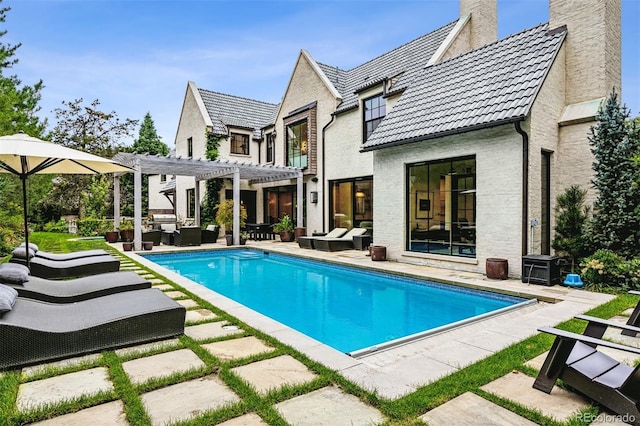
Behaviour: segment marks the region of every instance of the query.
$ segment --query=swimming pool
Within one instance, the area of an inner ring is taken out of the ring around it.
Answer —
[[[250,249],[220,250],[158,254],[144,254],[145,258],[284,324],[338,350],[355,356],[417,338],[434,331],[484,316],[497,313],[531,302],[525,299],[411,278]]]

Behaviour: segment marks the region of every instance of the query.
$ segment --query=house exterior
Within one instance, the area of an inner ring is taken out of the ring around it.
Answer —
[[[188,84],[175,143],[177,156],[203,157],[207,132],[225,137],[220,146],[221,159],[300,167],[304,174],[303,200],[298,200],[294,181],[275,184],[243,184],[242,199],[250,212],[249,222],[275,222],[286,213],[295,217],[297,202],[303,202],[306,233],[325,232],[337,227],[372,227],[374,244],[387,246],[387,259],[483,273],[487,258],[507,258],[511,276],[520,276],[522,255],[551,253],[556,196],[572,183],[590,188],[592,156],[587,137],[600,103],[614,89],[621,91],[621,0],[549,0],[550,21],[497,41],[497,8],[495,0],[460,0],[460,18],[348,71],[317,62],[308,51],[301,50],[280,104],[275,105],[198,89],[193,81]],[[194,186],[193,179],[176,178],[176,208],[179,215],[190,218],[189,192]]]

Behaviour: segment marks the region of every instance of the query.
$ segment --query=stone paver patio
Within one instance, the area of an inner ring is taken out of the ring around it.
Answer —
[[[165,271],[159,272],[190,292],[240,320],[294,348],[366,389],[376,391],[381,397],[392,399],[411,393],[421,386],[475,362],[535,333],[540,325],[553,325],[609,300],[611,296],[557,287],[529,286],[516,280],[496,281],[458,271],[442,271],[420,266],[383,262],[382,267],[396,272],[420,274],[447,281],[463,282],[470,286],[506,290],[513,294],[525,294],[556,303],[541,303],[401,346],[356,358],[349,357],[206,289]],[[142,404],[153,425],[192,419],[224,407],[232,407],[242,403],[241,397],[205,365],[197,353],[181,344],[180,338],[113,351],[122,361],[122,367],[133,385],[187,371],[203,374],[139,394]],[[275,348],[205,308],[173,285],[154,277],[154,285],[188,309],[185,332],[202,350],[222,363],[241,362],[229,370],[262,396],[283,387],[295,387],[310,383],[318,376],[301,362],[288,355],[271,355]],[[113,392],[114,386],[106,368],[98,366],[102,355],[91,355],[22,369],[23,380],[57,369],[62,373],[45,379],[28,381],[20,385],[16,401],[17,411],[28,411],[40,406],[89,395]],[[332,384],[275,403],[273,407],[290,425],[376,425],[386,420],[379,410]],[[589,403],[581,397],[557,387],[549,395],[531,388],[534,378],[521,373],[510,373],[480,388],[486,392],[540,412],[546,416],[564,422]],[[419,416],[420,420],[432,425],[466,424],[483,425],[530,425],[535,423],[468,391]],[[127,425],[123,402],[117,399],[33,424],[46,425]],[[370,266],[370,259],[357,252],[321,253],[330,260]],[[226,426],[267,425],[259,415],[249,412],[219,423]],[[301,254],[294,245],[265,242],[271,250]],[[619,339],[626,344],[640,345],[640,339],[621,337],[608,331],[607,338]],[[539,369],[546,353],[526,363]],[[601,418],[603,424],[616,424],[613,415]],[[65,373],[70,367],[87,364],[86,369]],[[145,260],[132,253],[134,259],[145,265]],[[142,274],[147,272],[131,264],[131,268]],[[265,359],[251,361],[255,355]]]

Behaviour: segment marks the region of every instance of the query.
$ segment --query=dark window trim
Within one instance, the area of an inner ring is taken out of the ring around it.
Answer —
[[[250,143],[251,139],[249,135],[241,133],[230,132],[230,154],[235,155],[250,155]],[[238,152],[234,151],[234,138],[239,136],[245,139],[246,145],[246,152]]]

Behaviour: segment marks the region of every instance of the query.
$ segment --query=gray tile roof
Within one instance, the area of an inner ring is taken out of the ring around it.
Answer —
[[[364,151],[423,140],[524,119],[528,114],[537,94],[555,59],[566,34],[565,27],[549,33],[547,24],[542,24],[447,61],[425,68],[404,93],[393,108],[362,147]]]
[[[253,130],[253,137],[257,139],[261,138],[260,129],[269,124],[273,123],[277,111],[278,105],[240,97],[210,91],[203,89],[198,89],[210,117],[213,123],[213,132],[216,134],[228,134],[227,126]]]
[[[318,63],[320,68],[342,96],[343,100],[336,112],[342,112],[358,106],[358,97],[356,91],[388,78],[401,74],[394,85],[393,90],[399,90],[407,87],[419,71],[424,67],[453,28],[457,20],[392,50],[359,66],[347,71],[324,64]]]

